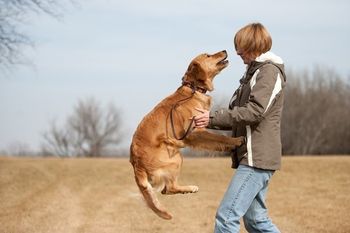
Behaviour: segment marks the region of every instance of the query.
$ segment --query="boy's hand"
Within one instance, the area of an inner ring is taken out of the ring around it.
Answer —
[[[194,121],[196,129],[197,128],[204,128],[208,126],[209,122],[209,111],[205,110],[206,109],[195,108],[199,113],[200,111],[200,114],[195,116]]]

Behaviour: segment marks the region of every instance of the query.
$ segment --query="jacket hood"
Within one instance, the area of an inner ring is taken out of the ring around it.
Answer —
[[[247,72],[248,76],[250,76],[254,74],[256,70],[260,68],[262,66],[269,63],[275,65],[280,71],[285,81],[286,79],[286,77],[284,69],[284,65],[283,61],[280,57],[269,51],[269,52],[264,53],[262,54],[254,60],[251,64],[247,66]],[[247,81],[249,80],[244,80]]]
[[[255,59],[256,62],[264,62],[269,61],[276,64],[283,64],[283,60],[278,56],[274,54],[275,53],[269,51],[269,52],[264,53],[260,55],[260,56]]]

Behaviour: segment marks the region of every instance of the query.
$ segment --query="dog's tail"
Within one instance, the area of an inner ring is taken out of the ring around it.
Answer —
[[[142,169],[138,169],[137,167],[134,167],[135,177],[136,182],[148,206],[160,217],[164,219],[168,220],[172,219],[172,215],[165,210],[160,203],[155,193],[153,188],[149,182],[148,180],[146,171]]]

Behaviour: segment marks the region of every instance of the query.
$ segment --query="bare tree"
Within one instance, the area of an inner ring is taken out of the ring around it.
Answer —
[[[114,105],[110,104],[106,109],[102,109],[95,99],[90,98],[85,100],[80,100],[78,104],[74,109],[73,114],[70,115],[67,120],[64,127],[58,128],[54,122],[52,123],[50,128],[44,135],[45,142],[42,147],[42,154],[48,155],[69,156],[75,156],[98,157],[111,153],[107,151],[110,150],[121,142],[122,138],[122,128],[120,116],[120,113]]]
[[[44,13],[53,17],[57,18],[61,16],[66,2],[73,2],[69,0],[0,0],[0,67],[7,67],[19,63],[23,60],[21,51],[25,47],[34,45],[32,41],[27,35],[20,31],[19,27],[28,21],[28,17],[30,13],[38,13],[36,14]]]

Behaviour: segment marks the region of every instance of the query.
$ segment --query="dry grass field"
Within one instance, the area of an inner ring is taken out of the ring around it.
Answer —
[[[159,195],[161,201],[174,216],[172,220],[166,221],[159,218],[144,205],[133,179],[132,168],[127,159],[30,159],[0,158],[0,233],[147,233],[212,233],[215,212],[234,170],[230,169],[230,160],[226,158],[185,158],[180,183],[185,184],[197,184],[201,189],[195,194],[168,196]],[[268,203],[270,215],[283,233],[319,233],[326,232],[343,233],[350,232],[350,157],[283,157],[283,170],[276,173],[272,179],[268,195]]]

